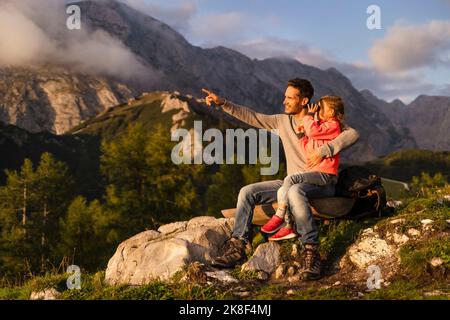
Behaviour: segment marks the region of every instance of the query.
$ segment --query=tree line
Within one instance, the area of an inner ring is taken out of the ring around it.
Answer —
[[[160,225],[174,221],[185,220],[200,215],[220,216],[220,210],[235,206],[237,195],[241,186],[261,180],[259,165],[223,165],[212,168],[204,165],[174,165],[171,160],[171,151],[174,145],[166,128],[160,125],[149,131],[139,123],[130,125],[127,132],[113,141],[102,141],[99,172],[106,183],[102,198],[88,200],[83,194],[77,194],[77,183],[67,164],[57,160],[51,153],[42,153],[39,163],[35,165],[27,158],[19,170],[6,170],[6,184],[0,187],[0,278],[22,281],[34,275],[51,272],[75,263],[87,271],[103,269],[121,241],[147,229],[157,229]],[[283,163],[277,178],[283,177],[285,170]],[[84,176],[79,171],[76,176]],[[275,177],[263,177],[270,180]],[[93,178],[86,175],[86,180]]]

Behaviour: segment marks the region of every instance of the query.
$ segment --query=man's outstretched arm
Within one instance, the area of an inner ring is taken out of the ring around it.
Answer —
[[[220,107],[227,113],[231,115],[239,120],[257,128],[265,129],[269,130],[278,128],[278,119],[279,115],[268,115],[256,112],[246,107],[237,105],[226,100],[222,98],[210,91],[206,89],[202,89],[202,91],[209,95],[206,98],[206,102],[209,106],[213,102]]]

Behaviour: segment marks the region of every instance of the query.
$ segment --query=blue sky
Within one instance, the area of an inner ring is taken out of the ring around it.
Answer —
[[[203,47],[210,47],[221,45],[235,49],[251,57],[261,59],[274,56],[290,56],[300,61],[323,69],[334,67],[349,77],[357,89],[369,89],[379,96],[389,101],[399,98],[406,102],[410,102],[420,94],[437,95],[450,95],[450,0],[372,0],[318,0],[312,1],[298,0],[173,0],[169,2],[164,0],[122,0],[169,24],[185,36],[190,43]],[[369,5],[378,5],[381,11],[381,30],[368,30],[366,23],[369,15],[366,11]]]

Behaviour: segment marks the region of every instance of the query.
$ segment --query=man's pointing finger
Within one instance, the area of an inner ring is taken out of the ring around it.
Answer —
[[[203,88],[202,91],[207,94],[210,95],[211,95],[211,92],[208,90]]]

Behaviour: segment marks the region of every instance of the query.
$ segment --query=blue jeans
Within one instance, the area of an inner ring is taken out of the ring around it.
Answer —
[[[323,187],[333,184],[334,186],[337,182],[337,176],[319,172],[306,172],[304,173],[299,173],[293,174],[288,176],[284,179],[282,187],[278,190],[277,197],[278,201],[278,205],[288,205],[288,192],[291,187],[296,184],[311,184]]]
[[[293,215],[295,220],[300,241],[304,244],[315,244],[319,243],[318,230],[315,224],[310,207],[308,198],[333,197],[335,192],[335,185],[331,184],[324,187],[307,183],[300,183],[292,186],[288,192],[288,199],[290,210]],[[232,235],[233,237],[249,241],[255,204],[271,204],[277,200],[277,191],[283,186],[283,181],[279,180],[274,180],[247,185],[241,189],[238,198],[234,229]]]

